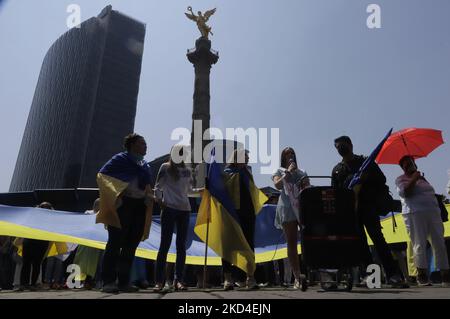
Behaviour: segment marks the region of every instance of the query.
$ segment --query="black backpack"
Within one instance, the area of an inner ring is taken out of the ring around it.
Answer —
[[[381,216],[385,216],[389,213],[398,211],[398,201],[394,200],[388,186],[384,184],[378,188],[378,191],[375,200],[375,205],[377,214]]]
[[[435,194],[436,197],[438,202],[441,213],[441,218],[443,222],[447,222],[449,220],[448,217],[448,212],[445,206],[444,201],[445,197],[444,196],[439,194]]]

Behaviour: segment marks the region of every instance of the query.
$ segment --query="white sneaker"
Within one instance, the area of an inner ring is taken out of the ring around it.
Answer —
[[[431,282],[427,281],[422,282],[418,280],[417,281],[418,287],[427,287],[432,286]]]
[[[259,287],[255,279],[253,278],[249,278],[248,280],[247,278],[246,286],[247,284],[247,289],[253,290],[258,289],[259,289]]]
[[[450,288],[450,282],[442,282],[441,286],[444,288]]]
[[[226,280],[224,282],[224,290],[227,291],[232,290],[234,289],[234,285],[233,282]]]
[[[293,288],[297,290],[301,289],[301,284],[299,280],[297,279],[295,279]]]

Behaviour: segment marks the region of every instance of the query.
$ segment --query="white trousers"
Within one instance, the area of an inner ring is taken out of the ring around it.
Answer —
[[[444,237],[444,228],[440,213],[436,212],[437,213],[416,213],[404,214],[403,216],[406,228],[411,240],[414,256],[414,262],[417,268],[428,269],[427,254],[426,255],[427,245],[427,241],[429,241],[433,250],[437,268],[441,270],[449,270],[449,264]]]

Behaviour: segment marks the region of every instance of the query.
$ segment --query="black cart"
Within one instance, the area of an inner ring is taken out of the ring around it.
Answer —
[[[323,290],[335,290],[342,286],[348,291],[352,290],[353,284],[352,267],[359,266],[361,246],[360,234],[355,207],[355,197],[353,191],[342,189],[336,189],[330,186],[318,186],[304,189],[299,196],[300,207],[301,239],[302,255],[303,261],[310,271],[317,272],[320,276],[320,284]],[[308,178],[332,178],[327,176],[311,176]]]

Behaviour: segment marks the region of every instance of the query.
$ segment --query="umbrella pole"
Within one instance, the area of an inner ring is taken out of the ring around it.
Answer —
[[[408,145],[402,133],[401,137],[404,145],[406,149],[408,155],[412,156],[413,155],[409,150]],[[417,167],[413,161],[411,160],[412,164],[416,167],[417,170]]]

